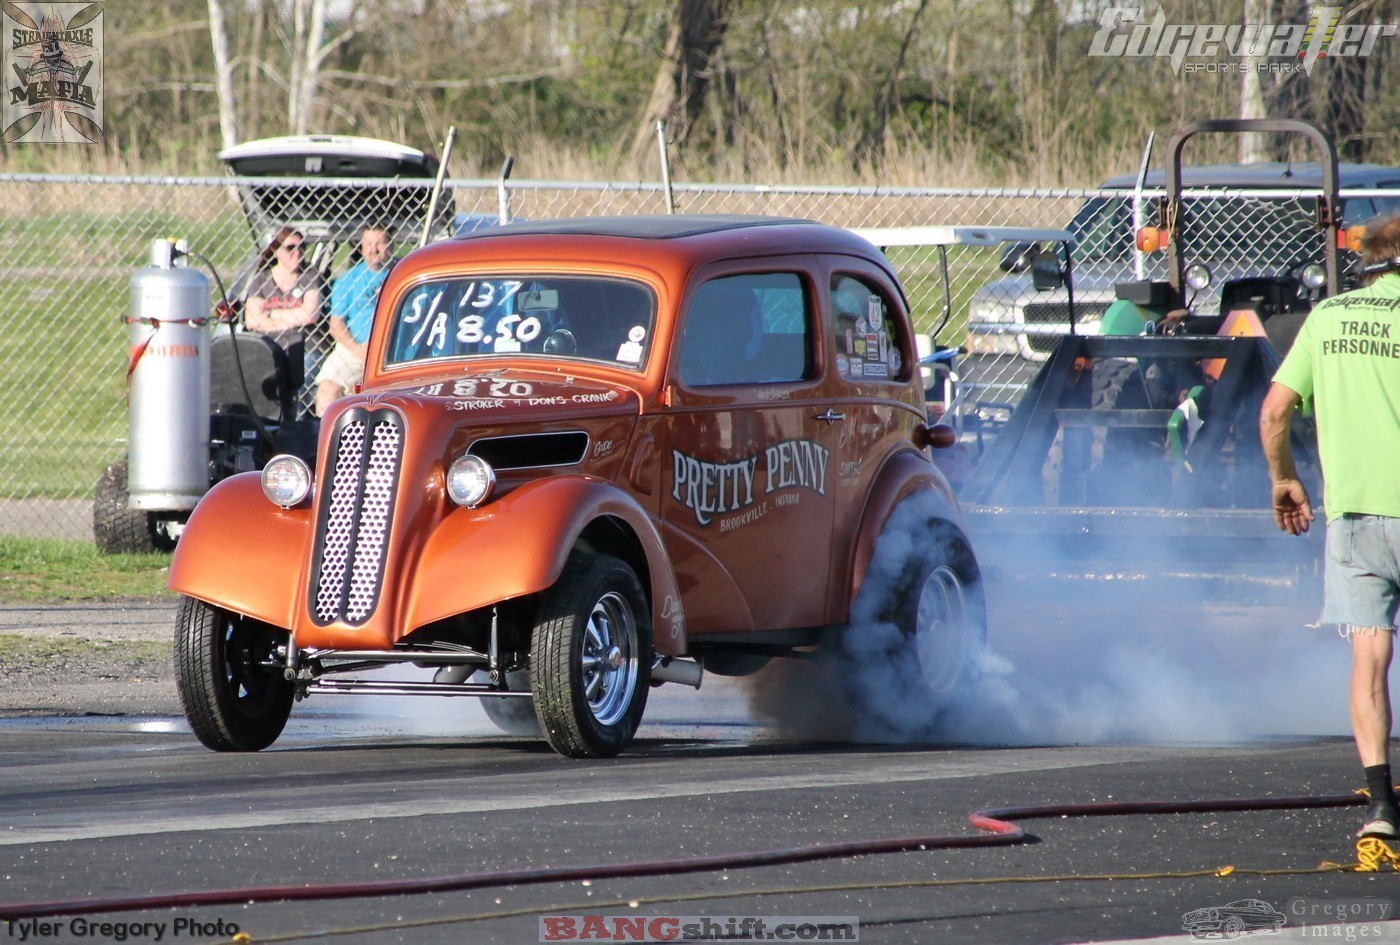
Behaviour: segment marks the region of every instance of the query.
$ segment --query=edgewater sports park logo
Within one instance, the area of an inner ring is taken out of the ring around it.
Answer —
[[[1360,58],[1370,56],[1380,38],[1393,37],[1400,31],[1400,23],[1342,23],[1342,6],[1315,6],[1306,22],[1278,24],[1170,24],[1160,3],[1155,9],[1144,6],[1115,6],[1103,10],[1089,50],[1089,56],[1121,58],[1163,58],[1169,60],[1173,73],[1242,73],[1254,71],[1281,74],[1299,71],[1310,75],[1318,62],[1330,58]]]
[[[0,107],[0,136],[7,143],[93,143],[103,137],[103,47],[104,3],[0,1],[0,28],[3,32],[4,99]]]

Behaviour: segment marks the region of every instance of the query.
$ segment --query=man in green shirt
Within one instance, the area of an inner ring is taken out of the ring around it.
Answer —
[[[1297,536],[1305,533],[1314,517],[1308,494],[1300,480],[1290,450],[1289,425],[1294,409],[1311,401],[1316,413],[1327,522],[1322,623],[1336,623],[1353,648],[1350,705],[1353,733],[1366,776],[1371,799],[1359,836],[1400,837],[1400,810],[1392,785],[1389,758],[1391,718],[1388,678],[1394,643],[1394,623],[1400,591],[1400,215],[1371,226],[1363,242],[1363,271],[1371,280],[1368,285],[1321,302],[1312,310],[1274,379],[1262,407],[1259,428],[1271,475],[1274,516],[1280,529]]]

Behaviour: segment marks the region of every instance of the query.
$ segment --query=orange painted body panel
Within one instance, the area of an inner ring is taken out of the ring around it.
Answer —
[[[891,514],[901,501],[920,492],[931,492],[937,496],[946,510],[945,517],[957,526],[964,535],[956,499],[946,479],[941,476],[928,476],[925,457],[907,450],[893,456],[883,467],[871,492],[851,548],[849,582],[843,586],[849,590],[847,605],[854,600],[864,579],[878,539]]]
[[[290,628],[302,596],[305,557],[313,524],[311,508],[280,510],[264,497],[258,472],[249,472],[230,477],[215,485],[198,504],[187,523],[171,565],[169,588],[279,627]]]
[[[624,520],[638,538],[645,554],[653,588],[653,622],[657,650],[670,656],[685,652],[685,628],[663,612],[667,598],[674,600],[677,592],[671,567],[651,520],[626,493],[609,483],[585,477],[559,476],[531,482],[478,509],[454,509],[432,530],[406,579],[401,625],[412,627],[502,601],[542,591],[556,582],[575,539],[591,521],[604,516]]]

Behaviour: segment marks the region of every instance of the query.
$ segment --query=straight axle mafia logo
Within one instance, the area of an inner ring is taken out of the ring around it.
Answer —
[[[3,37],[4,98],[0,105],[0,136],[8,143],[95,142],[102,138],[103,96],[102,46],[104,13],[102,3],[4,2],[0,19],[0,33]]]
[[[785,489],[804,488],[821,495],[826,495],[826,476],[830,453],[828,449],[812,441],[796,439],[770,445],[760,453],[725,462],[704,461],[673,449],[673,499],[694,512],[698,524],[709,527],[715,516],[741,511],[752,505],[760,497]],[[763,461],[763,480],[758,479],[760,457]]]
[[[1310,75],[1318,61],[1327,58],[1358,58],[1371,56],[1380,37],[1394,37],[1400,30],[1400,24],[1342,23],[1342,6],[1314,6],[1307,23],[1277,24],[1168,24],[1163,8],[1159,4],[1149,18],[1149,6],[1115,6],[1103,10],[1088,54],[1093,57],[1136,58],[1166,58],[1177,76],[1185,72],[1241,73],[1251,71],[1282,73],[1300,71]],[[1219,61],[1223,55],[1237,61]]]

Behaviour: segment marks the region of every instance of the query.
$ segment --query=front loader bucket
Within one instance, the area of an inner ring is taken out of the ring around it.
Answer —
[[[1320,568],[1321,523],[1302,539],[1279,532],[1273,523],[1269,476],[1259,442],[1257,414],[1279,359],[1265,338],[1216,336],[1067,337],[1060,343],[961,490],[973,542],[991,580],[1040,581],[1064,588],[1087,587],[1181,594],[1180,581],[1190,581],[1193,596],[1273,597],[1285,590],[1311,589]],[[1319,497],[1315,437],[1301,421],[1294,429],[1294,452],[1312,495]],[[1214,378],[1202,365],[1219,368]]]

